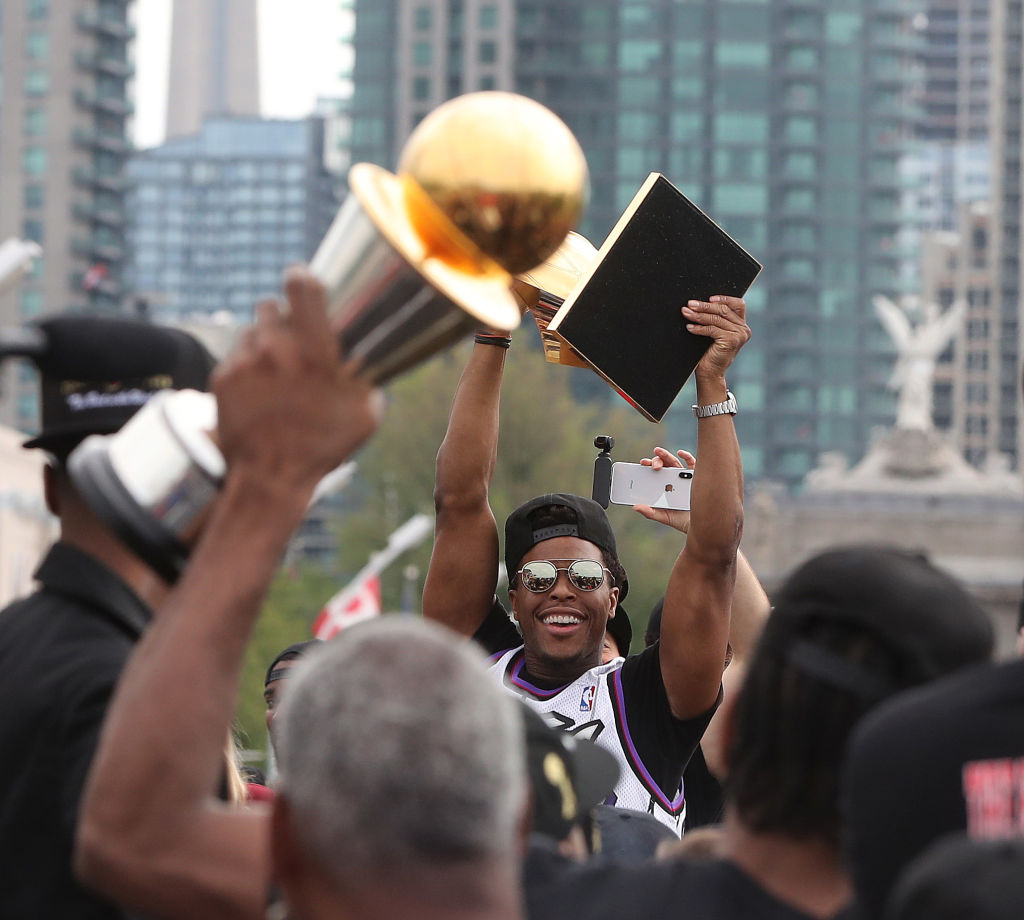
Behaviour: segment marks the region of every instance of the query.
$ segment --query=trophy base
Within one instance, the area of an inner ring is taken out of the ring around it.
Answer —
[[[156,520],[139,505],[116,473],[107,448],[108,439],[101,436],[88,437],[69,457],[69,471],[77,489],[89,507],[135,554],[167,582],[174,583],[180,577],[188,558],[188,548],[165,531]]]

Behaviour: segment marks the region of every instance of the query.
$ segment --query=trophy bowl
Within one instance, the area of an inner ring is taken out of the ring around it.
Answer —
[[[420,235],[443,250],[451,249],[451,240],[435,238],[438,212],[466,239],[513,275],[534,268],[556,251],[580,217],[589,191],[586,161],[577,140],[562,121],[544,106],[523,96],[505,92],[482,92],[461,96],[437,108],[422,121],[405,144],[398,168],[404,180],[409,212]]]

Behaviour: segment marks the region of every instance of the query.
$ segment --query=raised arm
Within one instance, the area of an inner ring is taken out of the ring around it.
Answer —
[[[731,414],[723,414],[699,419],[697,444],[700,463],[696,466],[691,491],[691,508],[687,541],[670,574],[664,603],[660,645],[661,670],[672,712],[678,719],[692,718],[708,710],[717,698],[729,635],[738,551],[743,521],[743,489],[741,457]],[[695,370],[698,404],[704,406],[727,400],[725,372],[751,333],[745,321],[745,303],[739,298],[716,296],[709,302],[690,301],[682,310],[690,331],[711,337],[713,342]],[[670,524],[672,512],[638,508],[647,517]]]
[[[475,344],[456,391],[446,433],[437,455],[434,499],[436,516],[434,544],[423,592],[423,614],[469,637],[477,631],[492,606],[497,580],[499,549],[496,522],[487,497],[496,460],[499,424],[499,401],[506,349],[495,344]]]
[[[223,738],[232,716],[243,653],[265,593],[290,536],[304,514],[316,482],[345,459],[374,429],[379,411],[375,396],[339,363],[336,342],[327,325],[322,287],[306,271],[292,270],[285,285],[291,309],[284,315],[275,302],[261,305],[260,322],[215,374],[214,388],[218,401],[218,441],[229,465],[225,483],[186,571],[137,647],[118,686],[84,796],[75,855],[76,872],[83,881],[119,902],[158,918],[259,918],[264,914],[269,872],[269,815],[260,808],[231,808],[213,799],[222,763]]]

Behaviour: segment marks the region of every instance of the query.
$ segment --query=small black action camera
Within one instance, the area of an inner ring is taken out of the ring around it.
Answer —
[[[616,443],[612,436],[600,435],[594,438],[594,446],[602,452],[595,458],[592,491],[592,499],[604,508],[608,507],[610,499],[612,462],[610,452]]]

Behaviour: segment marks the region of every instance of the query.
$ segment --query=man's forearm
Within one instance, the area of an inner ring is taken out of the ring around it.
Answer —
[[[193,845],[194,833],[210,806],[223,766],[223,741],[233,713],[244,651],[263,599],[289,537],[303,515],[309,497],[304,489],[285,489],[272,483],[243,481],[230,475],[188,568],[133,654],[115,696],[83,801],[79,832],[78,868],[87,880],[115,898],[137,890],[148,896],[147,876],[163,865],[179,863]],[[258,903],[265,878],[266,843],[245,824],[248,841],[239,839],[232,867],[254,876],[248,882]],[[217,892],[197,891],[192,901],[187,876],[175,894],[194,915],[202,915],[202,903]],[[227,879],[225,889],[244,890],[244,879]],[[197,866],[213,855],[197,850],[194,854]]]
[[[697,453],[699,460],[694,476],[691,493],[691,518],[687,542],[688,551],[699,556],[705,561],[714,561],[720,564],[732,565],[740,542],[743,518],[743,491],[742,462],[732,416],[721,415],[698,419]],[[698,405],[710,405],[727,399],[726,381],[722,376],[697,377]]]
[[[439,513],[450,505],[460,506],[470,502],[486,503],[488,489],[496,461],[499,425],[499,405],[506,350],[496,346],[475,344],[456,391],[445,436],[437,455],[435,487],[435,503]]]
[[[434,544],[423,592],[423,614],[462,634],[471,635],[479,628],[492,604],[497,578],[498,550],[497,527],[487,498],[497,454],[500,392],[506,349],[491,345],[475,344],[454,398],[448,428],[437,457],[435,491],[436,526]]]
[[[742,551],[737,551],[736,576],[731,613],[729,640],[732,647],[734,660],[741,663],[748,660],[756,644],[770,611],[770,603],[766,593],[757,576]]]

